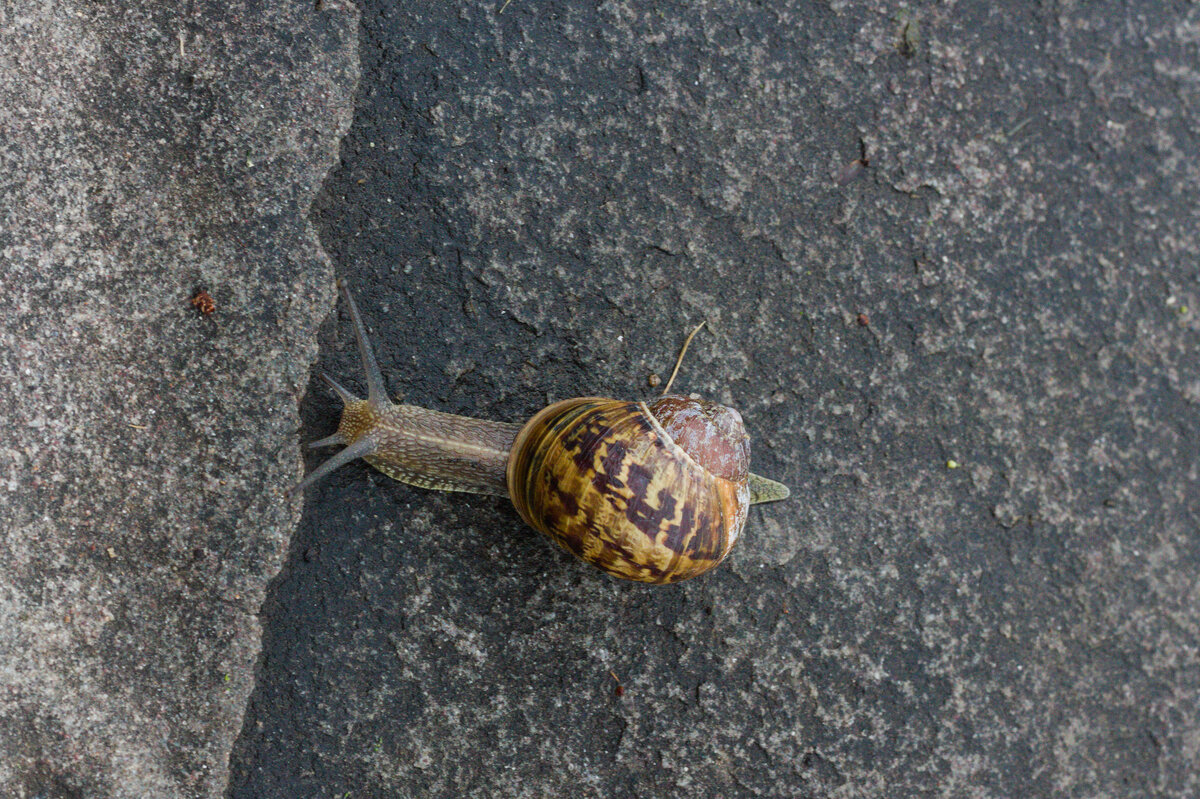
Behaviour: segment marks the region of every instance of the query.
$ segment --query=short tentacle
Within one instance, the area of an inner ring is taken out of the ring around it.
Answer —
[[[288,491],[289,495],[293,496],[321,479],[339,467],[352,461],[370,454],[377,449],[378,443],[372,436],[368,435],[359,439],[327,460]]]
[[[334,434],[316,441],[310,442],[306,445],[310,449],[317,449],[335,445],[344,445],[347,443],[343,436],[339,433]]]
[[[338,394],[344,405],[348,405],[352,402],[359,400],[354,394],[342,386],[327,373],[322,372],[320,376],[324,379],[329,386]]]

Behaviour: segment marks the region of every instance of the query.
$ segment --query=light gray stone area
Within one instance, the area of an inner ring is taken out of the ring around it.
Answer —
[[[551,400],[591,393],[646,398],[648,373],[666,374],[686,331],[705,318],[677,385],[740,408],[755,442],[755,470],[790,483],[793,500],[756,510],[729,564],[692,582],[662,589],[618,583],[581,565],[524,527],[506,502],[409,489],[357,464],[312,490],[289,562],[265,603],[263,664],[234,760],[234,799],[313,797],[1196,797],[1200,791],[1200,161],[1200,8],[1195,3],[1097,2],[570,2],[514,0],[510,3],[362,4],[363,80],[343,163],[318,201],[321,240],[360,298],[393,390],[427,407],[518,422]],[[321,367],[353,384],[359,372],[344,315],[326,328]],[[309,437],[327,436],[337,422],[337,401],[315,381],[303,412]]]
[[[267,583],[279,568],[300,507],[281,492],[297,476],[297,406],[315,350],[314,330],[332,303],[331,267],[307,218],[312,198],[336,159],[340,137],[349,123],[357,73],[357,11],[342,1],[290,3],[202,2],[184,4],[123,2],[0,3],[0,445],[0,796],[33,799],[219,797],[226,791],[230,746],[239,732],[260,646],[259,610]],[[205,316],[190,302],[203,289],[216,306]]]

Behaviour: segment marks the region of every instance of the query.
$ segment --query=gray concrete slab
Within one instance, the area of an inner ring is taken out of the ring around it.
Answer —
[[[259,610],[267,582],[279,568],[300,506],[280,496],[298,472],[296,404],[315,352],[314,330],[332,302],[331,269],[307,217],[312,198],[335,158],[357,78],[355,9],[347,4],[172,3],[0,3],[0,436],[0,796],[33,799],[215,797],[225,795],[230,747],[239,731],[260,645]],[[207,316],[189,302],[202,289],[215,303]]]

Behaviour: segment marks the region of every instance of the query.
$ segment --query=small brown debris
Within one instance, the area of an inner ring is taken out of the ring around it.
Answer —
[[[916,15],[906,9],[899,13],[896,19],[899,25],[896,44],[898,52],[905,58],[911,58],[917,54],[920,44],[920,26]]]
[[[854,160],[847,165],[841,172],[837,180],[838,185],[846,186],[861,176],[870,163],[870,160],[864,156]]]
[[[870,325],[870,321],[869,316],[865,313],[858,313],[856,319],[857,324],[862,327],[867,327]]]
[[[671,375],[666,384],[661,394],[663,396],[667,395],[679,371],[683,359],[692,340],[696,335],[705,325],[707,321],[703,321],[695,327],[687,337],[680,351],[678,358]]]
[[[191,305],[197,309],[201,314],[206,316],[212,314],[215,310],[215,302],[211,295],[206,291],[202,289],[195,294],[191,300]]]
[[[660,376],[656,373],[651,373],[647,378],[647,383],[649,387],[654,388],[658,386],[661,382]]]
[[[619,698],[623,696],[625,692],[624,686],[621,683],[619,678],[613,670],[609,670],[610,675],[616,683],[614,690],[614,695]]]

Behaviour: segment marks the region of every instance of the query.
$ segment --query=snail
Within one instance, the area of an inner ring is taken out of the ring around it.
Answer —
[[[716,403],[667,394],[650,403],[585,396],[552,403],[521,425],[470,418],[392,402],[387,397],[384,382],[357,307],[344,281],[339,282],[366,375],[368,398],[358,398],[327,375],[322,376],[345,404],[337,433],[309,445],[314,448],[340,444],[346,447],[318,467],[292,490],[299,492],[347,462],[360,458],[393,479],[422,488],[508,496],[524,521],[581,559],[614,576],[650,583],[672,583],[707,572],[723,560],[742,533],[750,504],[786,499],[788,487],[748,472],[749,441],[739,412]]]

